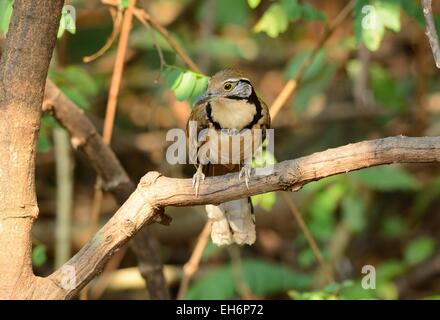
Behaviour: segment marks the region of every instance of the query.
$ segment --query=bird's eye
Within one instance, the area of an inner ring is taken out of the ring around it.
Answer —
[[[224,90],[229,91],[232,89],[232,84],[229,82],[228,82],[224,84]]]

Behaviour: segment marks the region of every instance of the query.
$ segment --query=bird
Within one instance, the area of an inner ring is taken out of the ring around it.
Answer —
[[[216,73],[209,79],[207,90],[194,103],[186,128],[188,138],[192,126],[198,134],[196,139],[189,139],[189,144],[197,150],[196,172],[193,177],[193,186],[196,196],[206,176],[216,176],[238,171],[240,181],[244,179],[247,187],[252,172],[250,161],[255,154],[255,150],[260,147],[265,137],[265,130],[269,128],[271,120],[269,110],[265,102],[260,98],[249,79],[241,71],[234,69],[226,69]],[[236,243],[240,245],[252,244],[256,241],[255,218],[250,197],[243,199],[234,200],[216,205],[207,205],[206,210],[209,218],[212,222],[211,236],[213,243],[219,246]],[[239,136],[240,145],[239,154],[237,158],[231,146],[235,137]],[[205,162],[200,161],[204,147],[209,150],[205,154]],[[220,149],[221,143],[229,143],[226,148]],[[244,143],[246,139],[253,139],[248,141],[254,141],[249,144]],[[213,138],[212,132],[218,135]]]

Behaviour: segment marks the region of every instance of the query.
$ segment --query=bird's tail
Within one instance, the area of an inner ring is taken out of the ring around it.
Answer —
[[[240,245],[246,244],[250,245],[255,242],[256,238],[255,218],[250,197],[226,202],[219,205],[207,205],[206,208],[208,218],[212,220],[212,227],[211,236],[213,243],[220,246],[223,245],[229,245],[233,243],[236,243]]]

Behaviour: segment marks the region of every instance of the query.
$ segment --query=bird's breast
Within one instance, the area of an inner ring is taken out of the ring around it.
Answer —
[[[246,102],[247,101],[226,99],[222,98],[211,102],[212,114],[211,113],[212,119],[220,125],[222,129],[236,129],[240,130],[247,126],[252,120],[256,112],[256,108],[254,104]]]

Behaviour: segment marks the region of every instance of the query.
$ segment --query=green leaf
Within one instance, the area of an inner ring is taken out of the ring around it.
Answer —
[[[374,190],[385,191],[405,191],[417,189],[419,185],[418,181],[404,169],[398,166],[382,166],[378,167],[374,167],[365,169],[356,172],[350,173],[363,184],[370,188]]]
[[[61,38],[64,33],[66,29],[69,33],[74,34],[76,33],[76,22],[72,13],[70,10],[69,6],[66,6],[62,11],[59,27],[57,35],[58,38]]]
[[[376,290],[365,290],[362,286],[360,281],[357,281],[352,285],[341,289],[340,293],[339,291],[339,296],[343,299],[351,300],[368,299],[375,299],[376,297]]]
[[[180,82],[178,86],[174,89],[174,93],[177,99],[177,100],[182,101],[188,99],[192,94],[195,87],[196,81],[196,74],[192,72],[188,71],[183,74]]]
[[[401,27],[400,20],[400,6],[398,1],[391,1],[377,1],[375,5],[376,10],[379,17],[383,25],[387,28],[395,32],[399,32]]]
[[[241,266],[241,270],[243,278],[250,290],[257,295],[264,296],[286,291],[290,289],[306,289],[311,283],[313,278],[309,275],[295,272],[285,266],[255,259],[243,259]],[[237,288],[236,277],[232,266],[229,264],[209,271],[202,277],[194,282],[187,292],[186,299],[229,299],[234,298],[237,294]]]
[[[422,262],[431,257],[436,250],[436,246],[435,242],[432,238],[426,237],[421,237],[411,242],[406,248],[404,254],[405,260],[408,264],[412,266]]]
[[[425,21],[422,8],[421,7],[418,3],[417,1],[405,0],[400,0],[400,4],[402,9],[407,15],[415,20],[421,27],[425,27]]]
[[[88,96],[93,96],[98,93],[99,89],[93,77],[88,74],[83,68],[75,66],[70,66],[61,71],[61,76],[63,77],[63,81],[76,88],[83,93]]]
[[[12,13],[13,9],[13,0],[1,0],[0,3],[0,33],[2,33],[6,34],[8,30]]]
[[[71,100],[82,109],[87,110],[90,106],[90,105],[89,101],[85,95],[81,93],[81,91],[76,88],[64,85],[59,85],[60,90]]]
[[[126,9],[127,8],[129,4],[129,0],[120,0],[120,6],[122,9]]]
[[[298,2],[297,0],[281,0],[281,4],[280,2],[282,8],[286,14],[290,22],[293,22],[301,18],[302,14],[302,7]]]
[[[46,246],[41,244],[39,245],[37,245],[32,251],[32,261],[34,265],[38,267],[39,266],[43,265],[46,261],[47,259],[46,250]]]
[[[164,69],[164,76],[166,79],[167,88],[168,86],[174,93],[177,99],[181,101],[188,99],[190,100],[191,104],[203,93],[205,92],[208,84],[208,77],[191,71],[172,66],[166,66]]]
[[[274,192],[267,192],[269,193],[260,194],[250,197],[252,198],[252,202],[254,206],[258,206],[262,208],[264,210],[268,212],[272,211],[273,206],[276,202],[276,193]]]
[[[288,25],[288,17],[286,13],[281,5],[277,3],[270,6],[265,12],[261,18],[254,27],[254,32],[264,32],[270,37],[275,38],[281,33],[286,32]]]
[[[233,24],[243,26],[247,25],[248,18],[250,14],[251,10],[248,6],[245,1],[229,0],[216,1],[215,20],[217,26],[225,26]],[[202,20],[200,15],[210,14],[206,11],[209,6],[205,5],[200,12],[199,19]],[[206,3],[208,1],[203,1]]]
[[[261,0],[248,0],[248,4],[250,8],[255,9],[260,4]]]
[[[311,203],[309,208],[311,220],[309,222],[309,227],[313,235],[320,240],[327,240],[332,236],[335,220],[334,213],[339,203],[346,191],[346,186],[341,183],[336,183],[318,192]]]
[[[179,85],[181,80],[182,80],[183,73],[181,69],[177,68],[169,67],[168,66],[164,68],[164,75],[166,79],[166,83],[167,87],[173,90]]]
[[[324,21],[327,19],[326,18],[325,14],[320,11],[316,9],[311,5],[308,3],[306,3],[302,5],[302,15],[305,20],[317,20]]]
[[[366,206],[364,200],[357,194],[352,193],[345,197],[342,201],[342,212],[344,219],[347,223],[351,230],[356,233],[361,231],[365,229],[366,224],[366,220],[365,216]]]
[[[49,77],[58,85],[62,92],[80,107],[84,109],[89,108],[90,104],[89,99],[97,94],[99,90],[98,84],[94,78],[87,73],[84,69],[77,66],[70,66],[62,70],[49,70]]]
[[[200,96],[207,90],[208,82],[208,77],[197,76],[196,83],[193,91],[191,97],[190,101],[191,105],[193,105],[196,99]]]
[[[392,260],[388,260],[377,267],[376,275],[377,277],[377,282],[386,282],[390,281],[399,276],[406,270],[406,266],[405,265],[402,261]]]

